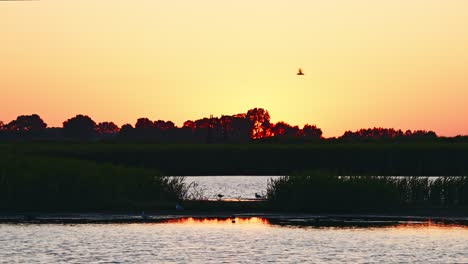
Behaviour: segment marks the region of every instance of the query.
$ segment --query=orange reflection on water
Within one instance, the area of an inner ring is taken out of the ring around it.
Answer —
[[[206,224],[210,225],[221,224],[256,224],[269,225],[270,223],[268,219],[258,217],[238,218],[240,217],[230,218],[201,218],[188,217],[188,218],[169,219],[166,223],[189,224],[189,225],[196,224]]]

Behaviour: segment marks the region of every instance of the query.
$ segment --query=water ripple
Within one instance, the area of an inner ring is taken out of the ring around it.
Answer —
[[[433,226],[397,226],[382,228],[293,228],[266,224],[253,221],[240,224],[219,223],[215,224],[189,224],[171,223],[149,224],[67,225],[30,225],[0,224],[0,263],[55,263],[59,262],[76,263],[228,263],[236,262],[285,263],[297,263],[301,262],[316,263],[326,262],[331,263],[355,262],[378,263],[411,262],[418,263],[468,263],[468,228]]]

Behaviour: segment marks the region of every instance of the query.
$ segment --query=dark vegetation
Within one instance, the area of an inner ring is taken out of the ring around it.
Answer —
[[[138,168],[129,168],[108,164],[89,161],[50,157],[30,156],[2,150],[0,162],[0,211],[48,211],[105,210],[137,210],[147,208],[172,208],[177,201],[182,198],[184,187],[183,178],[164,177],[154,170]]]
[[[424,176],[439,176],[468,175],[468,144],[464,143],[412,143],[390,144],[364,143],[343,144],[335,143],[296,144],[135,144],[91,143],[44,143],[0,144],[0,153],[15,153],[19,156],[50,157],[56,157],[79,160],[92,161],[98,163],[109,163],[125,167],[156,169],[164,175],[289,175],[294,172],[311,169],[323,169],[331,171],[339,175],[401,175]]]
[[[312,172],[290,176],[286,176],[270,182],[268,188],[268,198],[275,209],[298,211],[333,212],[387,212],[418,209],[418,208],[431,209],[435,211],[446,208],[457,208],[466,213],[468,209],[468,177],[440,177],[431,179],[427,177],[343,176],[335,176],[329,173],[319,172]]]
[[[138,144],[94,143],[16,143],[0,144],[1,153],[14,153],[18,156],[47,157],[91,161],[99,164],[108,163],[123,167],[159,170],[163,175],[289,175],[297,171],[321,169],[334,172],[338,175],[400,175],[423,176],[441,176],[468,175],[468,143],[458,143],[422,142],[416,143],[410,142],[397,144],[359,143],[346,144],[334,143],[281,144]]]
[[[269,112],[261,108],[254,108],[245,113],[205,118],[193,121],[187,120],[182,127],[176,127],[173,122],[160,120],[154,121],[147,118],[139,118],[134,125],[126,124],[120,128],[112,122],[97,123],[85,115],[78,115],[65,121],[62,128],[48,128],[44,121],[37,115],[24,115],[6,124],[0,123],[0,142],[21,152],[39,156],[84,160],[130,167],[157,169],[167,175],[266,174],[283,174],[310,169],[324,169],[347,175],[468,175],[468,137],[443,138],[430,131],[406,131],[382,128],[362,129],[354,132],[348,131],[338,138],[323,138],[321,129],[314,125],[306,125],[302,128],[290,125],[284,122],[271,123]]]
[[[175,203],[187,197],[187,183],[181,178],[164,177],[159,175],[218,175],[222,174],[293,175],[271,183],[268,193],[271,203],[265,204],[232,203],[228,205],[219,203],[196,201],[185,202],[184,207],[189,210],[271,210],[352,212],[369,211],[389,212],[394,210],[418,208],[432,208],[436,212],[441,208],[462,208],[468,212],[467,203],[468,177],[443,177],[431,183],[426,177],[413,177],[407,178],[358,176],[354,177],[337,177],[332,175],[468,175],[468,144],[433,143],[377,144],[232,144],[228,145],[212,144],[179,145],[175,144],[53,143],[10,143],[0,145],[0,211],[84,211],[91,210],[132,211],[168,209],[174,210]],[[328,173],[297,174],[292,171],[320,169]]]
[[[332,175],[360,175],[351,177],[325,176],[319,173],[308,176],[286,177],[271,184],[269,194],[273,208],[309,211],[329,209],[336,211],[410,208],[467,207],[468,137],[443,138],[430,131],[405,131],[381,128],[363,129],[354,132],[348,131],[338,138],[323,138],[321,129],[311,124],[301,128],[282,122],[271,124],[269,112],[259,107],[240,114],[186,121],[182,127],[176,127],[174,122],[139,118],[134,126],[127,124],[120,128],[112,122],[95,123],[89,116],[78,115],[65,121],[62,128],[49,128],[38,115],[21,116],[6,124],[0,122],[0,210],[137,210],[163,208],[173,209],[176,202],[185,198],[187,187],[182,178],[166,177],[160,175],[290,175],[297,171],[322,170]],[[368,177],[362,175],[463,176],[442,178],[433,182],[424,177],[420,178]],[[195,201],[196,208],[206,206]]]

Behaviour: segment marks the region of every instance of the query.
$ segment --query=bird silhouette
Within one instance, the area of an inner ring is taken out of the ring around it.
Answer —
[[[298,71],[297,75],[304,75],[304,73],[303,73],[301,68],[299,68]]]
[[[216,196],[220,199],[225,196],[221,194],[219,194]]]
[[[255,197],[258,199],[263,197],[257,193],[255,193]]]

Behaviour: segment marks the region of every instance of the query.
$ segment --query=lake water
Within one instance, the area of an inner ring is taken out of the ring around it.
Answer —
[[[263,196],[266,195],[268,181],[271,179],[276,179],[282,176],[186,176],[186,182],[188,184],[193,183],[190,188],[190,192],[193,196],[193,198],[200,199],[217,199],[217,195],[220,194],[224,195],[223,199],[255,199],[255,192]],[[440,177],[429,177],[429,180],[434,180]]]
[[[22,223],[0,223],[0,263],[181,263],[383,263],[468,263],[468,219],[463,219],[462,224],[452,224],[447,225],[419,219],[403,218],[399,220],[371,219],[364,220],[359,216],[348,218],[307,217],[263,216],[259,217],[239,216],[232,218],[193,218],[182,216],[169,216],[161,215],[150,218],[151,223],[137,223],[142,220],[140,216],[122,216],[134,223],[78,224],[83,222],[78,221],[74,224],[51,224],[45,220],[42,224]],[[255,193],[265,194],[268,180],[280,176],[197,176],[186,178],[187,183],[194,182],[199,183],[192,191],[201,192],[204,197],[212,199],[220,192],[226,198],[253,199]],[[91,219],[101,219],[101,216],[85,216]]]
[[[188,218],[169,220],[159,223],[119,224],[77,224],[73,225],[49,224],[0,224],[0,263],[175,263],[339,263],[468,263],[468,228],[463,226],[445,226],[429,222],[417,223],[401,223],[396,225],[380,227],[328,227],[284,225],[274,224],[266,218],[238,218],[234,224],[231,219],[200,219]]]
[[[255,193],[262,195],[266,195],[267,186],[269,179],[275,179],[281,176],[190,176],[186,177],[187,184],[194,182],[199,184],[197,186],[192,185],[191,192],[198,194],[197,198],[216,199],[217,195],[220,194],[224,195],[223,199],[235,199],[239,198],[244,199],[250,199],[255,198]]]

